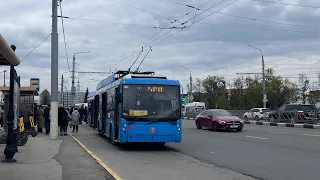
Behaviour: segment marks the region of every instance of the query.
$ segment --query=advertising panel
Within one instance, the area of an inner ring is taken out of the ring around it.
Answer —
[[[31,78],[30,81],[30,85],[31,87],[35,87],[38,92],[40,89],[40,79],[38,78]]]

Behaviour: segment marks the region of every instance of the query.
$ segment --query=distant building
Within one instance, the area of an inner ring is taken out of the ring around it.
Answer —
[[[59,92],[58,100],[59,102],[64,104],[64,106],[70,106],[71,104],[71,91],[64,91],[62,97],[63,98],[61,101],[61,93]],[[76,92],[74,102],[75,104],[80,103],[84,103],[85,92]]]

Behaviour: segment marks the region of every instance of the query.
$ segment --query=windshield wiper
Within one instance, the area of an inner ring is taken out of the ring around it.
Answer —
[[[149,117],[151,117],[159,114],[153,114],[151,115],[143,116],[137,117],[137,118],[130,121],[129,122],[128,124],[130,124],[135,121],[141,119],[145,119]]]

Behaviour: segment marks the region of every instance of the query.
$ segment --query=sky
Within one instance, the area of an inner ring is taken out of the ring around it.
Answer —
[[[269,3],[251,0],[100,0],[75,0],[71,1],[63,0],[58,8],[58,15],[62,14],[69,19],[63,18],[63,26],[61,18],[58,19],[59,47],[59,84],[63,73],[65,89],[71,89],[71,80],[72,58],[76,52],[90,51],[90,53],[75,54],[75,65],[76,71],[93,73],[76,73],[76,85],[79,80],[80,90],[84,90],[88,87],[90,91],[95,90],[96,84],[110,73],[119,70],[127,70],[137,58],[143,46],[143,51],[131,70],[135,70],[144,57],[148,53],[140,67],[140,71],[154,71],[158,74],[165,75],[169,78],[179,80],[186,91],[189,80],[189,71],[180,66],[190,69],[193,79],[199,78],[204,80],[208,75],[225,77],[230,85],[234,79],[242,76],[236,73],[262,73],[261,52],[246,45],[250,45],[262,49],[266,68],[273,68],[277,74],[288,78],[296,83],[298,74],[303,73],[313,82],[318,82],[317,74],[319,70],[320,24],[320,0],[279,0],[282,4]],[[1,23],[0,32],[9,44],[13,44],[17,47],[16,52],[22,62],[17,68],[17,72],[21,77],[21,86],[29,86],[31,78],[40,78],[40,91],[46,89],[51,90],[51,36],[51,14],[52,8],[50,0],[32,0],[26,1],[12,0],[3,2],[0,8]],[[1,66],[0,71],[9,68]],[[9,72],[7,72],[7,84],[9,81]],[[284,5],[287,3],[296,5]],[[63,33],[64,26],[65,42]],[[298,5],[311,6],[304,7]]]

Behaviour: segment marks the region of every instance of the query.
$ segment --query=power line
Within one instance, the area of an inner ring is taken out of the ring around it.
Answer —
[[[307,34],[305,33],[314,34],[320,34],[318,33],[317,33],[309,31],[305,31],[289,30],[276,29],[270,28],[265,28],[251,27],[245,26],[235,25],[223,24],[219,24],[203,23],[198,23],[201,24],[215,26],[219,26],[234,27],[248,29],[257,29],[261,30],[274,31],[280,31],[287,32],[300,33]]]
[[[263,0],[251,0],[253,1],[257,1],[265,3],[269,3],[283,5],[294,6],[308,8],[316,8],[316,9],[320,8],[319,6],[305,5],[299,4],[285,3],[273,1]]]
[[[258,21],[268,23],[281,25],[292,26],[307,28],[320,29],[320,27],[312,26],[308,26],[295,24],[287,23],[272,21],[266,20],[255,18],[242,16],[226,13],[220,12],[216,12],[216,13],[232,17],[244,19],[255,21]]]
[[[148,11],[147,10],[136,7],[129,4],[127,4],[123,2],[116,0],[111,0],[113,1],[124,5],[135,9],[149,13],[149,14],[163,18],[171,22],[172,23],[175,21],[172,21],[168,18],[162,15]]]
[[[198,16],[197,13],[196,15],[186,21],[185,21],[182,23],[181,24],[179,20],[176,20],[173,22],[170,21],[171,23],[178,22],[183,26],[178,27],[174,27],[174,26],[168,31],[157,37],[153,38],[155,36],[164,30],[161,30],[154,35],[153,36],[151,41],[144,45],[142,47],[151,46],[152,46],[161,42],[171,37],[179,32],[180,32],[185,28],[189,28],[183,25],[189,21],[189,20],[194,19],[195,21],[195,17]],[[134,55],[137,48],[130,53],[132,54],[122,59],[116,63],[111,66],[114,66],[124,61],[130,57]],[[178,29],[179,27],[180,31],[178,31],[161,40],[157,42],[155,42],[159,39],[160,39],[170,33],[174,29]],[[226,0],[223,0],[218,3],[214,5],[209,8],[210,9],[225,1]],[[210,0],[200,5],[200,7],[212,1],[214,0]],[[191,13],[193,11],[191,11],[184,15],[185,16],[180,17],[180,19]],[[192,26],[192,25],[194,22],[190,25]],[[126,53],[129,54],[130,52]],[[153,43],[155,44],[152,44]]]
[[[247,20],[254,21],[258,21],[266,23],[276,24],[280,25],[293,26],[306,28],[319,29],[320,29],[320,27],[313,26],[309,26],[296,24],[287,23],[271,21],[267,20],[260,19],[252,17],[241,16],[227,13],[219,12],[214,12],[218,14],[219,14],[236,18],[246,19]],[[196,10],[212,12],[214,11],[201,9],[200,8],[190,5],[177,2],[172,0],[168,0],[168,1],[173,2],[177,4],[185,6],[189,8],[198,9]]]
[[[77,20],[93,22],[109,24],[116,24],[130,26],[136,26],[149,28],[160,29],[171,29],[175,27],[163,27],[147,25],[143,25],[135,24],[125,23],[115,22],[99,20],[87,19],[75,17],[65,16],[57,16],[59,17],[67,19]]]
[[[66,58],[68,66],[69,71],[71,71],[70,68],[68,56],[67,45],[66,41],[65,32],[63,17],[62,9],[62,5],[61,1],[63,0],[59,0],[59,4],[61,17],[62,29],[63,33],[64,43]]]
[[[22,62],[24,60],[37,48],[45,41],[51,36],[51,33],[37,45],[24,57],[22,58],[20,62]]]

